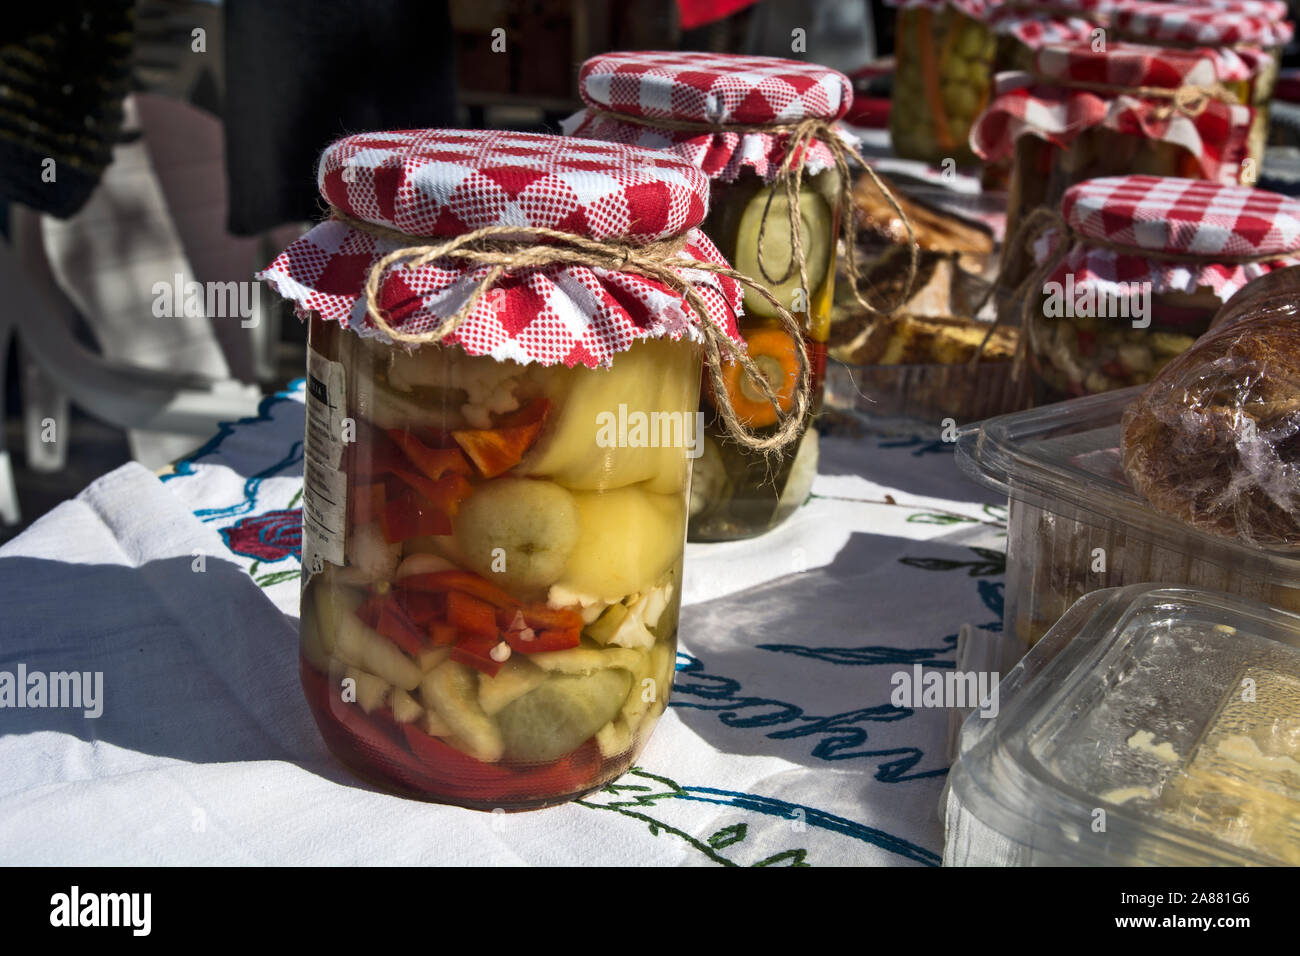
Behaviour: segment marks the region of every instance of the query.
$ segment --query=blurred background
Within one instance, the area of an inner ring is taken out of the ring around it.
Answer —
[[[157,470],[197,449],[223,422],[254,414],[261,399],[303,374],[305,334],[297,319],[251,276],[321,214],[314,173],[321,149],[340,136],[364,130],[457,126],[552,131],[581,104],[576,95],[577,69],[591,55],[617,49],[682,49],[753,53],[814,60],[850,75],[857,95],[847,120],[880,170],[946,196],[980,191],[978,178],[940,177],[933,169],[891,157],[886,134],[896,9],[877,0],[210,0],[50,0],[9,9],[0,38],[0,286],[7,293],[0,314],[0,542],[94,479],[132,457]],[[922,249],[990,258],[1004,201],[967,211],[984,231],[908,206],[913,220],[932,227]],[[1294,184],[1300,188],[1300,136],[1293,145]]]
[[[94,478],[131,458],[158,469],[201,446],[222,421],[255,413],[258,401],[302,374],[304,327],[251,276],[320,214],[314,170],[321,149],[340,136],[361,130],[459,125],[552,131],[581,105],[575,93],[577,69],[588,56],[615,49],[697,49],[807,57],[851,73],[889,53],[893,11],[869,0],[333,0],[51,0],[9,13],[0,44],[0,278],[7,295],[0,316],[0,393],[4,399],[0,454],[0,541],[11,537]],[[806,49],[790,49],[796,25],[808,33]]]

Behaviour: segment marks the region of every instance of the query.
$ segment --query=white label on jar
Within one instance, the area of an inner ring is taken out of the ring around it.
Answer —
[[[346,409],[344,370],[340,363],[327,360],[314,350],[309,349],[306,391],[306,429],[304,455],[304,484],[303,507],[304,539],[303,564],[307,575],[322,570],[323,561],[344,566],[347,504],[347,476],[340,468],[344,447],[342,427]]]

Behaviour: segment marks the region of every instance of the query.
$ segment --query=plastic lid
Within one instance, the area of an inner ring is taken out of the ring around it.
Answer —
[[[1300,586],[1300,558],[1286,549],[1261,548],[1194,529],[1177,519],[1157,512],[1129,484],[1123,472],[1120,448],[1120,422],[1124,410],[1144,389],[1142,385],[992,418],[961,429],[955,451],[959,467],[973,479],[1014,499],[1057,514],[1073,516],[1139,541],[1155,544],[1251,579],[1292,587]]]
[[[1211,865],[1300,864],[1300,618],[1259,604],[1204,591],[1139,585],[1091,593],[1071,609],[1000,686],[995,716],[973,712],[962,729],[961,754],[951,773],[948,863]]]

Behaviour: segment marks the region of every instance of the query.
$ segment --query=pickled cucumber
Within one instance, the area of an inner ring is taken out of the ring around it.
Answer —
[[[621,669],[606,669],[586,677],[570,676],[554,676],[536,689],[505,707],[497,716],[504,744],[504,755],[507,760],[522,762],[544,762],[554,760],[577,748],[615,718],[628,695],[631,684],[631,673]]]
[[[456,661],[448,660],[424,677],[420,685],[421,698],[450,728],[457,744],[473,757],[484,762],[494,762],[501,759],[504,748],[501,731],[491,717],[486,714],[479,702],[479,688],[476,671]]]
[[[833,245],[831,208],[812,187],[801,188],[799,195],[800,232],[808,281],[812,288],[803,292],[802,303],[796,300],[796,291],[800,286],[800,274],[793,258],[793,243],[789,220],[789,203],[783,187],[774,186],[759,191],[746,206],[740,218],[735,246],[734,266],[737,270],[766,285],[778,301],[791,311],[807,312],[807,303],[825,281]],[[766,299],[747,288],[744,297],[744,307],[747,312],[766,318],[777,318],[777,312]],[[759,242],[760,230],[763,236],[761,269],[759,258]],[[766,214],[766,230],[762,226]]]
[[[535,689],[548,678],[546,672],[520,655],[513,655],[494,677],[481,672],[478,676],[479,685],[478,698],[483,711],[490,716],[494,716],[511,703]]]

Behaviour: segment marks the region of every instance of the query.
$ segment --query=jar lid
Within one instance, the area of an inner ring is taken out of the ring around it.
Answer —
[[[412,245],[430,246],[487,226],[548,229],[635,248],[685,234],[684,257],[725,266],[726,260],[697,228],[707,212],[708,180],[697,168],[669,154],[619,145],[516,132],[432,129],[355,134],[333,144],[324,152],[317,177],[322,197],[355,221],[328,218],[295,242],[259,274],[294,303],[300,317],[313,312],[363,336],[389,341],[368,313],[364,283],[385,255]],[[698,317],[679,292],[650,277],[590,265],[566,263],[510,268],[441,342],[458,345],[468,353],[527,363],[603,366],[638,339],[662,337],[702,339]],[[404,268],[396,263],[381,276],[378,300],[390,324],[407,335],[431,332],[465,305],[494,266],[446,257]],[[680,270],[702,296],[711,322],[739,343],[740,286],[727,276]]]
[[[852,85],[845,75],[823,66],[788,59],[698,52],[637,51],[602,54],[585,61],[579,72],[579,93],[589,108],[567,119],[562,126],[567,135],[671,151],[713,177],[732,182],[744,167],[771,181],[785,157],[785,133],[742,128],[797,123],[805,119],[838,120],[852,106]],[[815,139],[803,158],[805,169],[812,174],[834,166],[834,154]],[[700,130],[658,127],[654,122],[700,124]]]
[[[1073,234],[1049,280],[1111,296],[1128,296],[1137,283],[1148,285],[1152,294],[1209,292],[1223,302],[1252,280],[1277,269],[1296,264],[1300,246],[1300,201],[1261,189],[1180,178],[1136,175],[1092,179],[1069,188],[1062,199],[1061,214]],[[1034,245],[1033,258],[1040,264],[1055,252],[1060,237],[1049,231]]]
[[[1159,43],[1212,46],[1248,44],[1270,47],[1282,46],[1290,41],[1294,32],[1291,23],[1263,12],[1252,14],[1240,7],[1209,5],[1190,6],[1182,3],[1154,2],[1136,2],[1127,4],[1116,11],[1114,20],[1116,28],[1124,35],[1134,39]]]
[[[1049,15],[1059,12],[1067,12],[1090,16],[1112,13],[1128,0],[1007,0],[1000,6],[1000,10],[1030,13],[1038,11]]]
[[[318,184],[323,199],[359,219],[415,236],[455,236],[485,226],[512,225],[552,228],[602,240],[616,238],[636,245],[678,235],[701,223],[707,211],[708,182],[693,168],[666,154],[528,133],[433,129],[357,134],[335,142],[325,150],[319,165]]]
[[[1009,36],[1025,46],[1034,49],[1047,44],[1064,44],[1085,43],[1089,41],[1094,30],[1100,29],[1095,22],[1080,16],[1070,16],[1038,14],[1018,8],[1003,7],[990,21],[991,29],[1000,36]]]
[[[1130,175],[1091,179],[1068,188],[1062,200],[1062,214],[1069,226],[1082,237],[1159,253],[1198,256],[1214,262],[1216,257],[1237,258],[1274,254],[1287,256],[1300,250],[1300,200],[1256,188],[1169,177]]]
[[[1100,127],[1138,138],[1178,146],[1194,159],[1205,180],[1237,181],[1254,113],[1249,106],[1211,97],[1201,111],[1177,109],[1177,97],[1151,95],[1150,88],[1174,91],[1187,87],[1214,90],[1221,82],[1219,57],[1210,49],[1176,49],[1125,43],[1110,43],[1105,51],[1094,50],[1089,43],[1044,45],[1035,51],[1035,72],[1002,73],[998,75],[996,96],[973,125],[970,140],[973,151],[987,162],[1009,157],[1019,137],[1031,134],[1064,149],[1089,130]]]
[[[886,0],[886,5],[903,9],[926,8],[937,11],[945,7],[951,7],[974,19],[982,19],[1002,4],[1002,0]]]

